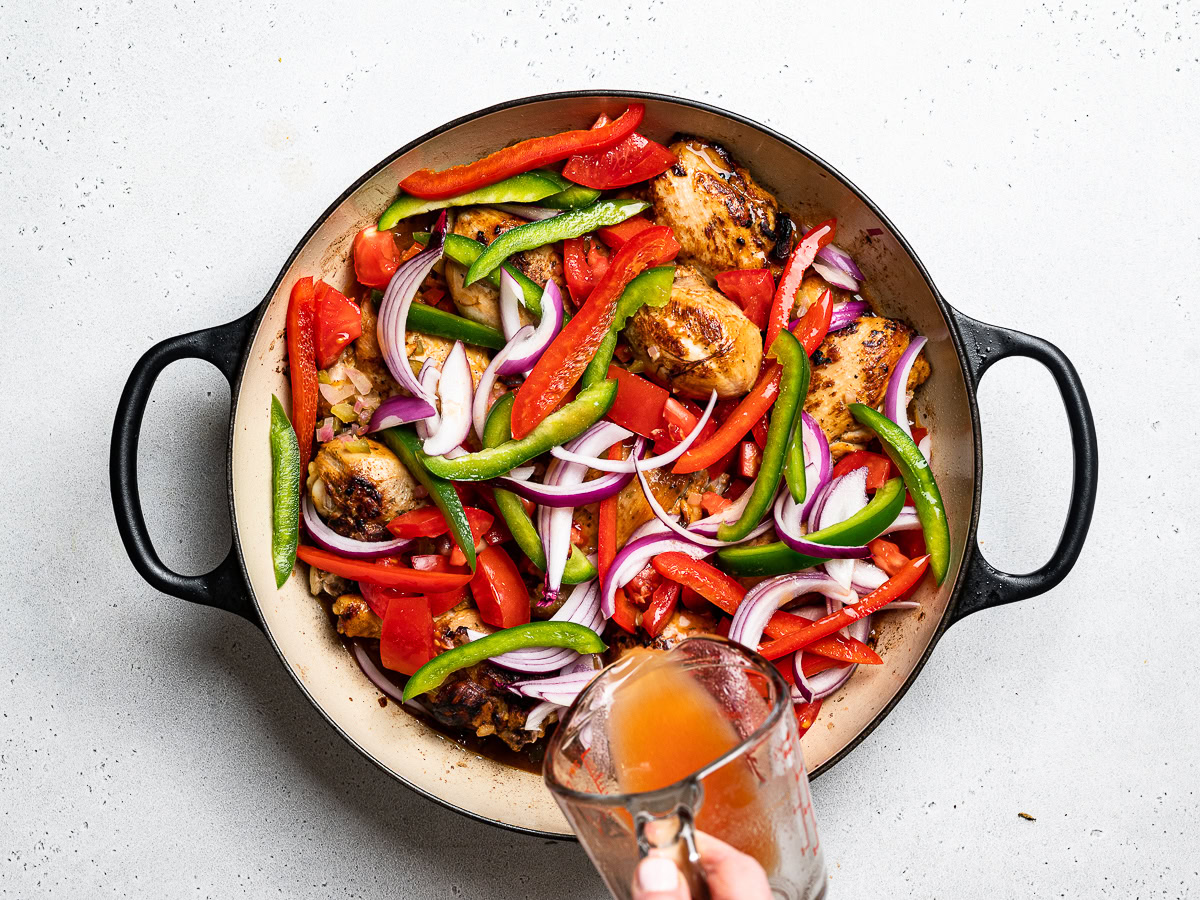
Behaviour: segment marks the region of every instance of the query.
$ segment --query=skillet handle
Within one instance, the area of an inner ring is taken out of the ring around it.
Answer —
[[[987,562],[977,545],[970,555],[963,589],[952,622],[978,611],[1042,594],[1059,584],[1070,571],[1079,557],[1091,520],[1097,493],[1098,465],[1097,437],[1090,407],[1077,371],[1067,357],[1056,346],[1038,337],[980,322],[953,309],[952,314],[961,336],[971,379],[975,386],[990,366],[1002,359],[1014,356],[1031,358],[1043,364],[1053,377],[1062,396],[1071,433],[1073,452],[1073,473],[1071,495],[1063,532],[1049,562],[1034,571],[1018,575],[1002,572]]]
[[[147,351],[132,370],[117,407],[110,452],[110,484],[118,528],[126,550],[134,566],[146,581],[160,591],[192,602],[233,612],[262,627],[248,593],[234,546],[215,569],[202,575],[186,576],[175,572],[162,563],[152,544],[142,510],[137,477],[137,453],[143,416],[154,384],[165,367],[179,359],[196,358],[210,362],[224,374],[232,389],[244,347],[248,341],[257,309],[232,322],[164,340]]]

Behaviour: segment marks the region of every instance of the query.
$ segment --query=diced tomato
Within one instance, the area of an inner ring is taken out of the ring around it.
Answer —
[[[498,628],[507,628],[527,624],[530,620],[530,600],[527,588],[515,564],[505,550],[499,546],[487,546],[478,553],[476,572],[470,583],[471,591],[483,622]]]
[[[767,440],[769,420],[767,415],[763,415],[754,425],[751,430],[751,433],[754,441],[761,449],[765,449]]]
[[[758,474],[762,459],[762,449],[753,441],[743,441],[740,445],[738,474],[745,478],[754,479]]]
[[[875,491],[883,487],[891,476],[893,465],[890,459],[882,455],[863,450],[858,450],[850,453],[843,457],[833,469],[832,478],[836,478],[862,467],[867,468],[867,490]]]
[[[641,609],[646,609],[654,591],[662,582],[662,577],[651,564],[647,564],[644,568],[631,579],[624,587],[625,594],[634,605]]]
[[[355,273],[359,282],[369,287],[378,288],[385,288],[398,267],[400,255],[391,231],[380,232],[374,225],[367,227],[355,237],[352,248]]]
[[[654,227],[654,223],[642,216],[634,216],[618,224],[597,229],[597,234],[600,239],[613,250],[618,250],[633,237],[649,228]]]
[[[748,270],[734,270],[718,273],[716,279],[719,290],[740,306],[745,314],[760,330],[765,328],[775,288],[774,279],[769,269],[752,269]]]
[[[412,596],[399,594],[390,598],[382,621],[380,644],[381,661],[384,667],[411,676],[434,656],[433,621],[429,599],[423,596]]]
[[[822,702],[821,700],[816,700],[811,702],[800,704],[795,707],[795,712],[798,724],[798,736],[802,738],[815,722],[820,710]]]
[[[703,511],[708,517],[722,511],[732,505],[732,501],[711,491],[707,491],[702,494],[700,506]]]
[[[680,594],[680,585],[670,581],[663,581],[654,592],[645,613],[642,618],[642,626],[651,638],[655,638],[660,635],[676,608]]]
[[[581,306],[597,283],[607,270],[609,263],[609,253],[603,244],[589,234],[582,237],[565,240],[563,264],[565,278],[571,298],[577,308]]]
[[[661,426],[665,407],[670,396],[666,390],[637,375],[615,365],[610,365],[607,376],[617,381],[618,386],[616,398],[607,415],[610,420],[646,438],[651,438],[654,431]]]
[[[317,281],[314,287],[316,356],[318,368],[327,369],[336,362],[343,348],[362,334],[360,306],[323,281]]]
[[[750,482],[743,479],[734,479],[726,490],[724,497],[732,502],[736,501],[741,497],[742,493],[749,488]]]
[[[723,637],[728,637],[732,623],[732,618],[722,617],[717,626],[716,633]]]
[[[449,526],[442,512],[436,507],[431,505],[413,510],[393,518],[386,526],[391,533],[400,538],[436,537],[449,532]],[[477,544],[482,536],[493,526],[494,518],[489,512],[473,507],[465,507],[464,510]]]
[[[616,543],[617,537],[618,502],[617,495],[613,495],[600,501],[597,518],[597,566],[600,584],[604,584],[609,569],[617,551]],[[621,444],[618,442],[610,447],[606,457],[614,460],[622,458]]]
[[[927,436],[928,432],[924,427],[914,425],[911,429],[913,442],[918,444]]]
[[[919,529],[896,532],[889,536],[890,540],[895,543],[901,553],[910,559],[919,557],[927,553],[923,532]]]

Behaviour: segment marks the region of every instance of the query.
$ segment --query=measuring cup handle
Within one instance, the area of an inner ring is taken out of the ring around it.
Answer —
[[[672,860],[678,868],[689,889],[691,900],[710,900],[711,895],[700,864],[700,856],[696,845],[694,824],[691,809],[680,805],[670,815],[658,817],[642,812],[635,816],[637,842],[641,858],[652,854]],[[675,826],[673,837],[666,834],[673,822]]]

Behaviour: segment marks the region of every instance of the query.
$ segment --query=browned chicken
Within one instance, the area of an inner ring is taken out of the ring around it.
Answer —
[[[495,735],[516,751],[540,739],[544,734],[544,728],[529,731],[524,728],[528,710],[534,704],[509,691],[509,685],[530,676],[503,669],[488,662],[452,673],[440,687],[422,698],[423,705],[436,720],[449,727],[469,729],[479,737]],[[464,644],[468,639],[467,630],[492,631],[480,621],[474,608],[460,607],[434,619],[435,640],[441,650]]]
[[[322,445],[309,467],[307,486],[316,511],[337,532],[345,536],[368,541],[384,540],[391,537],[385,526],[392,518],[419,505],[415,495],[415,483],[411,475],[391,450],[376,441],[365,438],[347,439],[340,437]]]
[[[719,145],[688,136],[673,143],[670,148],[680,160],[675,166],[648,182],[646,196],[653,206],[653,217],[658,224],[671,226],[681,247],[680,261],[693,263],[711,276],[723,270],[769,267],[778,239],[780,252],[774,254],[774,262],[786,259],[792,231],[790,219],[780,213],[776,199],[756,183],[748,172]]]
[[[648,371],[660,382],[669,383],[678,394],[705,400],[715,388],[721,398],[739,396],[749,391],[757,379],[762,358],[762,340],[760,332],[736,304],[710,286],[694,267],[677,266],[670,299],[662,308],[643,307],[630,320],[623,332],[638,359],[643,361]]]
[[[343,594],[336,599],[332,605],[332,611],[337,618],[336,628],[338,632],[348,637],[370,638],[377,639],[381,636],[381,619],[369,607],[359,594]]]
[[[669,650],[685,639],[692,637],[715,634],[717,626],[716,617],[705,613],[696,613],[680,607],[673,613],[659,636],[644,643],[646,635],[635,636],[614,628],[606,640],[609,644],[609,649],[604,655],[604,661],[609,664],[631,649],[643,647],[659,650]]]
[[[830,442],[831,453],[835,460],[849,452],[863,448],[872,436],[871,432],[859,426],[847,409],[847,403],[858,402],[877,408],[881,403],[893,368],[913,337],[913,331],[901,321],[867,314],[846,328],[828,335],[812,357],[812,375],[805,409],[821,426]],[[915,361],[908,382],[910,392],[928,377],[930,368],[922,353]]]
[[[498,289],[485,279],[468,286],[463,285],[467,267],[447,259],[444,274],[451,297],[463,316],[498,329],[501,329]],[[452,232],[488,244],[503,233],[526,223],[524,219],[487,207],[463,207],[457,213]],[[540,248],[511,255],[507,261],[542,287],[549,280],[554,280],[566,295],[561,256],[555,245],[547,245]],[[522,324],[531,324],[536,321],[521,309]]]

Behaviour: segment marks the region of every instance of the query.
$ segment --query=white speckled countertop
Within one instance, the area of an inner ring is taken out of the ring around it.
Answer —
[[[0,632],[0,897],[602,897],[581,849],[508,834],[456,816],[409,793],[348,748],[303,699],[258,631],[238,618],[156,594],[132,570],[118,541],[108,496],[107,453],[114,404],[133,361],[157,339],[232,319],[258,301],[309,222],[357,176],[402,143],[450,118],[508,98],[564,88],[619,87],[675,93],[738,111],[795,137],[842,170],[880,204],[918,250],[945,296],[967,314],[1050,338],[1077,363],[1093,402],[1102,448],[1101,492],[1091,537],[1075,573],[1050,595],[969,618],[948,633],[906,699],[870,738],[814,788],[835,898],[1200,897],[1200,732],[1195,557],[1198,529],[1196,264],[1200,257],[1200,198],[1195,159],[1200,130],[1200,7],[1193,3],[786,2],[761,4],[761,16],[682,3],[375,4],[3,2],[0,8],[0,257],[3,274],[3,385],[10,435],[0,490],[0,553],[9,595]],[[1064,415],[1048,375],[1031,362],[1005,361],[981,386],[986,465],[981,537],[994,564],[1028,570],[1047,557],[1066,505],[1069,456]],[[140,476],[152,526],[165,561],[196,573],[225,555],[225,384],[212,367],[189,361],[171,368],[156,388],[143,435]]]

